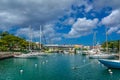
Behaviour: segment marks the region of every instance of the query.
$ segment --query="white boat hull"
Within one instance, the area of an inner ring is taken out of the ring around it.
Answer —
[[[94,59],[111,59],[115,58],[115,55],[113,54],[96,54],[92,55],[89,55],[89,58]]]

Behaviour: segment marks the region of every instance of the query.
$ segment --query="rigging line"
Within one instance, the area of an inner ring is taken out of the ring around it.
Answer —
[[[79,67],[74,67],[71,69],[80,69],[85,67],[93,63],[95,61],[88,63]]]
[[[45,33],[44,35],[43,29],[44,31],[43,25],[41,28],[41,34],[43,34],[43,38],[45,45],[47,43]]]

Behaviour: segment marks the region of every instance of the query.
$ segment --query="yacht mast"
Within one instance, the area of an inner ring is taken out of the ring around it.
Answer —
[[[42,39],[42,37],[41,39],[42,35],[41,30],[41,24],[40,27],[40,42],[39,40],[40,46],[40,51],[42,47],[41,45]]]
[[[94,32],[93,39],[93,49],[95,49],[96,41],[96,32]]]
[[[106,30],[106,51],[108,54],[108,36],[107,27]]]
[[[119,61],[120,59],[120,40],[118,40],[119,50],[118,55],[119,53]]]
[[[29,27],[29,33],[30,37],[29,44],[29,51],[31,51],[31,47],[32,39],[32,30],[30,25]]]

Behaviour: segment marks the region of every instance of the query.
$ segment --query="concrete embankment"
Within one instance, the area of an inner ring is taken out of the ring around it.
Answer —
[[[20,54],[20,52],[13,52],[15,53],[11,52],[0,52],[0,60],[11,58],[13,58],[15,54]]]

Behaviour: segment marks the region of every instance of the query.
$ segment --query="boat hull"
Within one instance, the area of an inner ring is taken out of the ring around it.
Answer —
[[[109,68],[115,68],[120,69],[120,61],[118,60],[110,60],[104,59],[100,59],[99,62],[103,64],[105,66]]]
[[[37,56],[33,54],[23,54],[19,55],[14,55],[15,58],[36,58]]]
[[[115,55],[102,54],[97,54],[93,55],[90,55],[89,58],[92,59],[111,59],[115,58]]]

